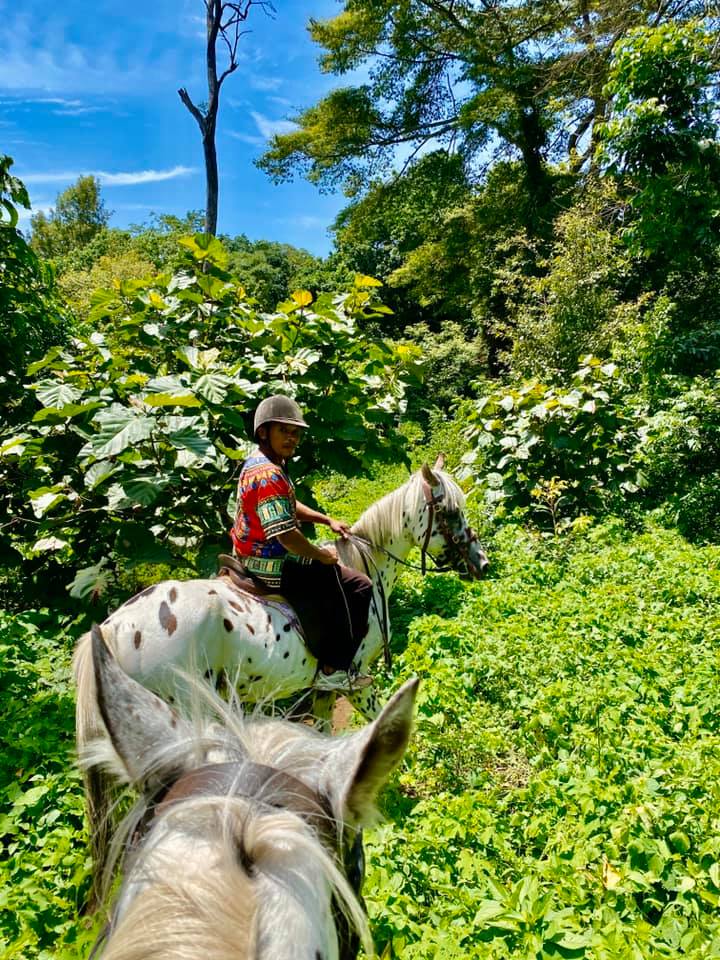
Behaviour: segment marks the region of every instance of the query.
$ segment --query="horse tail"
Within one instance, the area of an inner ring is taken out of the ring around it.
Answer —
[[[89,841],[93,864],[92,884],[85,907],[88,912],[93,913],[100,904],[102,880],[108,858],[110,835],[110,818],[113,795],[111,777],[97,765],[87,766],[83,763],[83,777],[85,797],[85,808],[89,831]],[[73,660],[73,669],[76,691],[76,745],[81,762],[92,740],[108,737],[98,706],[92,651],[91,632],[81,637],[77,644]]]

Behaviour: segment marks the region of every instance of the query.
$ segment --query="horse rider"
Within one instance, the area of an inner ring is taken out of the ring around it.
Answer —
[[[327,525],[337,536],[347,537],[350,532],[349,524],[331,518],[298,502],[286,467],[308,425],[298,404],[286,395],[274,395],[262,401],[255,412],[253,434],[256,446],[242,464],[238,485],[236,518],[231,534],[235,555],[249,577],[283,596],[296,612],[309,648],[318,661],[319,670],[314,683],[315,689],[343,692],[368,685],[372,678],[351,673],[352,659],[367,631],[372,588],[370,578],[340,564],[334,546],[316,546],[305,537],[298,525],[305,522]]]

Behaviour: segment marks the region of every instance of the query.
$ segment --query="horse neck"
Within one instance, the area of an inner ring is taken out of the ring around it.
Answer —
[[[399,564],[405,561],[412,548],[420,542],[420,533],[424,512],[422,507],[415,504],[411,493],[413,480],[385,496],[366,510],[352,528],[351,532],[369,543],[368,573],[376,589],[381,585],[386,596],[390,595],[397,578]],[[365,568],[360,551],[353,547],[352,565],[361,571]]]

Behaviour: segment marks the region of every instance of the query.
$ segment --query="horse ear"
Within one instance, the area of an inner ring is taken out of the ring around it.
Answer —
[[[437,457],[436,461],[433,467],[433,471],[442,471],[444,467],[445,463],[445,456],[443,452],[440,452]]]
[[[405,683],[386,705],[376,720],[361,732],[340,741],[341,745],[333,756],[333,778],[342,820],[354,826],[360,826],[374,811],[377,795],[403,757],[409,741],[412,725],[415,698],[419,684],[417,677]],[[334,764],[340,764],[341,770],[337,770]]]
[[[425,481],[433,488],[438,486],[440,482],[439,478],[434,474],[427,463],[423,463],[421,470],[422,475]]]
[[[187,725],[168,704],[127,675],[117,662],[104,641],[101,628],[94,623],[91,630],[93,663],[95,675],[98,707],[115,749],[122,762],[130,781],[137,786],[153,791],[166,782],[171,772],[176,773],[176,762],[165,759],[177,753],[174,748],[189,738],[190,731]]]

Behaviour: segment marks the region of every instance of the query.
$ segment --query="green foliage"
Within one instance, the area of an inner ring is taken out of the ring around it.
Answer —
[[[14,420],[22,416],[22,378],[26,364],[44,353],[51,344],[61,342],[66,335],[67,315],[56,294],[53,270],[35,255],[18,229],[18,207],[30,208],[30,202],[25,186],[9,172],[13,162],[11,157],[0,155],[0,334],[3,344],[3,359],[0,363],[0,404],[8,420]]]
[[[626,496],[637,492],[640,478],[633,459],[639,440],[637,423],[622,406],[623,388],[615,364],[605,364],[590,355],[574,376],[568,388],[548,386],[537,380],[528,381],[513,389],[502,389],[479,400],[469,415],[470,438],[475,442],[473,448],[464,458],[466,474],[474,476],[484,493],[486,502],[498,520],[509,515],[522,516],[529,512],[547,513],[532,506],[543,501],[532,492],[554,478],[567,484],[563,489],[568,516],[575,516],[587,511],[595,512],[618,506]]]
[[[52,957],[85,955],[90,946],[87,925],[78,923],[77,912],[87,893],[90,866],[84,825],[82,791],[79,771],[74,766],[74,707],[70,684],[71,625],[51,617],[46,609],[12,618],[0,612],[0,721],[3,731],[3,749],[0,761],[0,836],[3,840],[0,870],[1,905],[0,939],[5,960],[48,960]]]
[[[31,218],[33,249],[44,258],[56,260],[86,245],[106,226],[110,216],[101,198],[99,180],[92,175],[80,176],[76,182],[58,195],[55,206],[48,217],[41,211]]]
[[[306,251],[287,244],[261,240],[254,243],[241,236],[226,242],[230,253],[230,270],[242,283],[250,297],[257,301],[257,309],[272,311],[277,303],[287,298],[293,290],[308,289],[314,294],[345,288],[353,282],[353,273],[339,266],[337,260],[330,262],[314,256]]]
[[[710,24],[693,21],[684,24],[671,22],[634,31],[615,49],[606,91],[614,103],[614,114],[604,130],[604,156],[610,160],[609,171],[627,176],[631,186],[630,204],[634,215],[624,234],[633,250],[647,257],[653,256],[672,263],[686,263],[713,251],[720,237],[720,151],[713,90],[718,75],[713,52],[715,37]]]
[[[642,469],[646,479],[648,495],[655,504],[663,504],[668,517],[689,538],[702,541],[717,540],[720,527],[720,392],[720,374],[705,379],[700,378],[678,385],[673,394],[659,402],[657,409],[644,428],[645,441],[641,449]]]
[[[473,388],[487,370],[487,353],[484,339],[478,335],[471,339],[456,322],[447,321],[438,333],[431,332],[426,324],[418,324],[408,327],[405,332],[406,339],[417,345],[423,360],[423,383],[408,391],[408,414],[414,421],[426,422],[433,409],[448,413],[460,400],[474,392]]]
[[[247,301],[244,290],[226,270],[227,254],[219,241],[199,234],[182,241],[188,255],[184,271],[146,281],[124,280],[94,295],[90,318],[98,328],[65,348],[56,348],[29,368],[30,387],[39,402],[33,419],[0,440],[3,512],[14,520],[1,530],[2,541],[27,561],[27,572],[43,568],[43,592],[56,590],[76,573],[72,595],[97,599],[114,580],[116,569],[147,563],[179,562],[205,574],[213,570],[218,549],[225,544],[236,469],[248,449],[248,428],[254,407],[263,396],[275,392],[293,393],[306,410],[311,428],[294,465],[301,496],[310,496],[302,484],[309,470],[321,465],[348,473],[364,471],[377,457],[402,457],[401,440],[389,429],[417,364],[413,350],[363,338],[356,321],[382,312],[373,281],[359,276],[352,292],[339,296],[322,295],[314,302],[307,290],[296,293],[272,314],[258,313]]]
[[[591,960],[655,960],[659,957],[710,958],[720,947],[720,847],[714,822],[720,812],[718,696],[716,673],[720,555],[717,548],[693,549],[674,533],[653,530],[638,537],[613,521],[572,542],[538,540],[510,526],[494,540],[494,578],[459,590],[454,576],[405,580],[393,619],[409,622],[407,650],[395,661],[393,684],[412,673],[421,676],[416,732],[406,767],[385,806],[390,822],[367,836],[368,873],[364,890],[380,954],[389,958],[471,957],[486,960],[572,958]]]
[[[66,269],[59,275],[58,286],[68,303],[81,320],[87,320],[93,304],[92,297],[97,290],[112,288],[115,283],[150,277],[157,273],[154,264],[142,258],[131,248],[115,254],[104,254],[98,257],[89,269]]]
[[[635,272],[633,262],[620,238],[615,219],[617,198],[611,184],[595,184],[583,194],[573,206],[558,217],[555,223],[554,240],[549,259],[538,263],[543,273],[520,278],[513,296],[514,302],[513,369],[523,374],[548,377],[548,370],[565,379],[576,370],[580,358],[588,353],[609,358],[615,345],[624,341],[627,329],[637,323],[639,304],[632,299]]]

